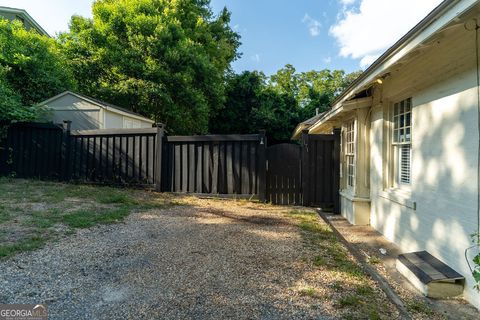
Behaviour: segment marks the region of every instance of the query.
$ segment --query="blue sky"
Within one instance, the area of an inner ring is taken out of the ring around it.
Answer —
[[[268,74],[274,73],[288,63],[292,64],[298,71],[320,70],[325,68],[334,69],[343,69],[349,72],[365,68],[370,64],[383,52],[439,4],[442,0],[221,0],[211,0],[213,12],[218,13],[225,5],[232,13],[232,27],[242,36],[241,45],[242,58],[235,62],[233,66],[235,71],[240,72],[244,70],[260,70]],[[33,18],[52,35],[68,29],[68,21],[73,14],[91,17],[91,0],[0,0],[0,6],[6,6],[26,9]]]
[[[287,0],[266,1],[252,0],[212,0],[213,10],[217,12],[225,5],[232,13],[232,25],[241,35],[243,44],[240,50],[243,54],[243,58],[234,64],[235,70],[254,69],[260,69],[269,74],[273,73],[287,63],[292,64],[299,71],[328,68],[352,71],[359,69],[358,61],[338,56],[339,50],[334,38],[329,35],[329,27],[337,21],[337,16],[342,8],[342,4],[337,1]]]

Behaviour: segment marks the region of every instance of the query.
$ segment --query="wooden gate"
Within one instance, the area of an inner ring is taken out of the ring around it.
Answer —
[[[278,144],[267,148],[267,184],[266,189],[267,201],[276,204],[280,204],[284,205],[293,204],[301,205],[302,203],[301,165],[301,145],[285,143],[283,144]]]
[[[315,206],[325,208],[331,208],[335,213],[339,213],[340,209],[339,199],[340,157],[340,131],[336,129],[334,134],[313,135],[303,134],[302,139],[302,171],[303,205],[308,206]]]
[[[266,200],[274,204],[290,204],[321,207],[331,209],[338,214],[340,210],[339,196],[340,140],[340,131],[335,130],[334,134],[322,135],[315,135],[303,134],[301,144],[279,144],[267,148],[267,173]]]

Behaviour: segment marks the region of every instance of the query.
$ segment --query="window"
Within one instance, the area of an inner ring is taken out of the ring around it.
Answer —
[[[410,98],[394,104],[394,108],[393,121],[394,125],[393,132],[393,146],[395,150],[396,158],[397,184],[410,184],[411,180],[411,150],[412,130],[411,126],[412,122],[412,113],[411,98]]]
[[[347,124],[346,129],[345,141],[346,147],[345,157],[346,157],[345,161],[346,165],[347,181],[347,187],[354,187],[355,177],[355,134],[354,130],[355,126],[355,121],[353,120]]]
[[[17,16],[16,14],[15,19],[20,21],[24,26],[25,24],[25,22],[24,18],[18,15]]]

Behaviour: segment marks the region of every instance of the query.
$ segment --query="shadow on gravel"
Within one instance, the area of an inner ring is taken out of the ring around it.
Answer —
[[[247,223],[259,225],[265,225],[269,226],[278,225],[289,225],[293,224],[287,219],[257,216],[241,216],[237,214],[233,214],[223,210],[210,208],[204,209],[206,208],[199,208],[199,213],[204,213],[237,221]]]

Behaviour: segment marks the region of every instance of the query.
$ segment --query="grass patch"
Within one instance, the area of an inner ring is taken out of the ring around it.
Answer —
[[[337,238],[330,227],[320,219],[316,213],[308,210],[293,210],[288,212],[288,215],[296,220],[302,236],[304,244],[308,248],[312,255],[307,260],[312,263],[313,268],[320,268],[325,275],[333,280],[327,287],[333,291],[332,298],[337,306],[342,309],[342,318],[350,319],[378,319],[380,314],[385,314],[378,302],[384,298],[377,296],[369,277],[363,271],[359,264],[351,258],[347,249]],[[309,296],[316,293],[310,288],[305,288],[299,294]]]
[[[327,261],[326,260],[323,256],[319,255],[318,255],[313,258],[313,264],[316,266],[323,266],[327,265]]]
[[[25,221],[24,225],[41,229],[45,229],[53,227],[57,223],[61,222],[61,211],[58,209],[50,209],[50,210],[35,212],[32,213],[30,218]]]
[[[373,293],[374,295],[374,291],[372,287],[365,285],[361,285],[356,288],[356,294],[360,296],[367,296],[367,297],[372,295]]]
[[[317,292],[315,288],[311,287],[307,287],[302,289],[301,289],[298,291],[301,296],[315,297],[317,296]]]
[[[0,206],[0,223],[2,223],[10,220],[10,214],[4,206]]]
[[[52,241],[60,237],[72,234],[76,229],[92,227],[96,225],[122,222],[130,213],[155,209],[163,209],[177,204],[169,197],[150,192],[102,186],[68,184],[55,182],[7,178],[0,178],[0,258],[8,257],[18,252],[32,250],[40,247],[47,241]]]
[[[31,236],[21,240],[15,243],[0,244],[0,258],[6,258],[11,256],[19,252],[30,251],[40,248],[45,244],[47,239],[39,236]]]
[[[127,208],[123,207],[123,208],[110,209],[97,212],[89,210],[81,210],[71,213],[67,214],[63,216],[63,222],[70,227],[75,228],[87,228],[92,227],[98,224],[106,224],[119,222],[124,220],[124,218],[128,216],[131,211]]]
[[[130,196],[123,192],[112,191],[114,192],[99,193],[95,198],[98,203],[105,204],[137,204],[137,201],[135,200]]]
[[[350,306],[354,306],[358,304],[359,304],[360,300],[358,296],[350,294],[351,295],[347,295],[338,299],[338,305],[342,307]]]
[[[367,261],[368,263],[373,264],[377,264],[381,263],[381,259],[379,257],[375,256],[372,256],[368,258]]]
[[[428,315],[432,315],[434,313],[432,309],[423,301],[417,300],[413,300],[406,303],[406,305],[407,309],[412,312],[420,313]]]

